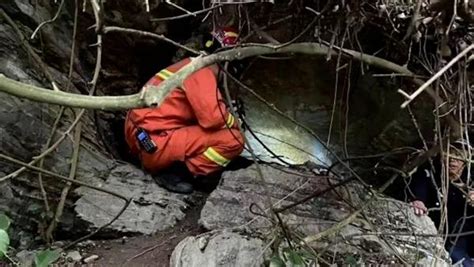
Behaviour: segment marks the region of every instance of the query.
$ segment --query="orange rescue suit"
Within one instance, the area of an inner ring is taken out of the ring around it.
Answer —
[[[238,156],[243,150],[243,139],[235,119],[227,109],[217,86],[217,78],[211,68],[205,67],[187,77],[180,88],[174,88],[159,107],[153,108],[134,109],[129,111],[125,123],[125,137],[132,154],[140,158],[143,166],[146,170],[153,174],[169,166],[176,161],[183,161],[193,175],[207,175],[223,168],[234,158]],[[160,71],[145,84],[146,90],[157,90],[156,86],[190,62],[188,58]],[[151,154],[141,149],[135,136],[138,127],[145,129],[158,147],[157,151]]]

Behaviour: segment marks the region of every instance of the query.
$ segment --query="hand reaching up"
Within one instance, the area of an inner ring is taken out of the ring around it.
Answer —
[[[423,202],[419,200],[414,200],[416,201],[411,202],[411,204],[414,210],[415,215],[419,216],[426,215],[428,212],[428,210]]]

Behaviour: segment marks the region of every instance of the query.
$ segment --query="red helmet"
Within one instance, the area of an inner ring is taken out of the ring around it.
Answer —
[[[215,30],[211,32],[211,36],[212,35],[214,39],[218,41],[221,47],[227,47],[234,46],[237,44],[239,35],[235,29],[231,27],[223,27]],[[206,42],[206,47],[210,47],[214,45],[213,41],[210,40]]]

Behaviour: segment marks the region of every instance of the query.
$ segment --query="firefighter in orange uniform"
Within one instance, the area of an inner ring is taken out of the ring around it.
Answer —
[[[218,88],[219,74],[219,68],[217,64],[200,69],[187,77],[180,88],[174,88],[158,108],[150,108],[134,109],[129,111],[125,123],[125,137],[131,153],[139,158],[143,166],[161,186],[171,191],[181,193],[192,193],[193,187],[190,180],[199,176],[206,176],[219,171],[242,152],[245,143],[239,130],[239,124],[229,111],[224,102]],[[237,34],[229,28],[217,29],[212,34],[213,40],[207,41],[206,46],[210,47],[235,45],[237,38]],[[160,71],[147,82],[145,86],[156,86],[190,63],[193,59],[187,58]]]

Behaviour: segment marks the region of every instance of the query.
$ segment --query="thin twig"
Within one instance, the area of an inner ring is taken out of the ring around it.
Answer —
[[[166,3],[186,13],[189,15],[194,16],[196,16],[196,14],[193,14],[195,13],[189,11],[182,7],[172,2],[170,1],[172,0],[165,0]]]
[[[124,199],[125,201],[124,205],[121,210],[117,213],[118,214],[107,223],[96,229],[95,231],[88,234],[70,243],[64,247],[62,248],[65,250],[70,248],[74,246],[80,242],[84,240],[88,239],[96,234],[106,227],[112,224],[113,223],[123,214],[130,204],[132,202],[133,198],[127,198],[129,199]]]
[[[332,133],[333,126],[334,122],[334,118],[336,110],[337,102],[338,89],[339,85],[339,69],[336,69],[335,79],[334,92],[333,102],[331,111],[331,115],[329,127],[328,132],[328,136],[326,144],[328,147],[330,144]],[[340,49],[337,56],[336,64],[336,68],[339,68],[340,62],[342,56],[342,52]],[[341,44],[342,47],[345,42],[345,39],[348,32],[348,31],[347,27],[342,38]]]
[[[285,211],[294,207],[305,203],[310,200],[314,198],[318,198],[318,197],[323,195],[328,192],[333,190],[339,187],[347,184],[352,181],[354,181],[354,177],[353,176],[349,178],[347,178],[323,190],[320,190],[313,193],[303,198],[285,206],[275,209],[276,210],[274,211],[279,213]]]
[[[192,53],[196,55],[201,55],[205,54],[201,52],[183,45],[168,38],[161,34],[157,34],[149,32],[134,29],[118,27],[114,26],[108,26],[104,28],[104,33],[106,34],[112,32],[118,32],[131,33],[136,34],[140,36],[148,37],[161,40],[167,42],[185,50]]]
[[[177,236],[178,235],[174,235],[172,236],[166,240],[155,245],[141,252],[126,260],[126,262],[129,262],[149,252],[154,250],[159,247],[162,246],[168,242],[176,238]]]
[[[100,187],[94,186],[89,183],[82,182],[77,180],[74,180],[62,175],[43,169],[39,168],[35,166],[31,166],[30,164],[13,158],[4,154],[0,154],[0,158],[24,167],[24,168],[32,170],[36,172],[42,172],[42,173],[51,177],[55,178],[78,185],[90,188],[99,191],[113,195],[124,200],[128,200],[128,198],[118,193]]]
[[[20,40],[23,47],[28,54],[33,60],[34,61],[32,65],[34,66],[38,66],[50,83],[53,83],[54,81],[53,77],[47,66],[44,63],[38,55],[32,48],[23,34],[15,23],[1,7],[0,9],[0,15],[2,15],[13,29],[17,35]]]
[[[405,35],[402,39],[402,41],[404,41],[412,37],[413,31],[416,31],[417,29],[417,25],[418,21],[420,18],[420,12],[423,1],[424,0],[416,0],[416,5],[414,9],[414,12],[412,16],[410,24]]]
[[[45,25],[49,23],[51,23],[55,21],[58,17],[62,9],[63,5],[65,1],[63,0],[61,0],[61,2],[55,15],[52,19],[45,21],[39,24],[37,28],[34,31],[31,36],[31,39],[34,39],[38,31]]]
[[[253,30],[268,42],[274,44],[280,44],[280,42],[274,38],[269,34],[261,29],[256,23],[252,21],[253,22],[249,22]]]
[[[402,102],[401,108],[404,108],[420,94],[426,89],[436,80],[442,75],[469,52],[473,49],[474,49],[474,43],[466,48],[460,53],[455,57],[446,65],[427,81],[420,86],[414,93],[413,92],[403,104]]]
[[[92,81],[90,83],[92,87],[90,92],[89,95],[93,95],[95,91],[98,79],[100,73],[102,58],[102,36],[101,34],[97,34],[97,52],[96,63],[94,71],[94,73]]]
[[[49,244],[53,239],[53,233],[56,227],[59,222],[62,215],[67,196],[71,187],[71,182],[67,182],[61,193],[61,197],[59,202],[56,208],[55,214],[46,232],[45,238]],[[82,124],[83,123],[79,122],[75,129],[73,144],[73,151],[72,155],[70,171],[68,179],[74,180],[76,176],[77,166],[78,165],[79,153],[82,129]]]
[[[149,0],[145,0],[146,12],[149,13],[150,11],[150,7]]]
[[[42,158],[46,156],[57,148],[76,126],[85,110],[82,110],[76,118],[72,123],[68,129],[58,138],[54,144],[49,147],[39,155],[34,157],[33,158],[27,165],[31,166],[35,164]],[[0,178],[0,183],[17,176],[27,169],[29,167],[22,167],[15,171]]]
[[[190,14],[185,14],[171,17],[159,18],[153,18],[149,20],[158,22],[174,20],[185,18],[192,16],[194,16],[211,11],[218,8],[222,7],[224,5],[216,5],[208,8],[203,9],[198,11],[193,12]]]

